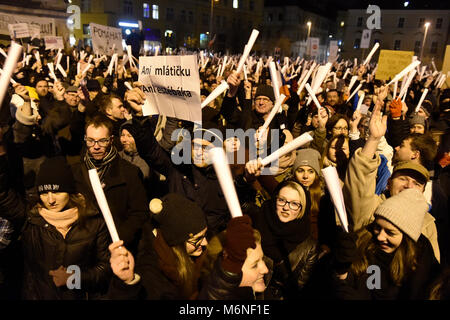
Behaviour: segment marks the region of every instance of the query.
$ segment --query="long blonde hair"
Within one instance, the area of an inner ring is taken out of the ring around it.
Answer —
[[[400,286],[405,278],[417,268],[417,247],[415,242],[403,232],[403,238],[399,247],[395,251],[394,255],[389,268],[391,279],[395,285]],[[358,258],[352,265],[350,269],[356,276],[362,276],[366,275],[367,269],[369,266],[368,257],[374,254],[377,248],[377,245],[373,239],[374,236],[372,232],[373,223],[366,228],[364,228],[358,232],[358,238],[356,243],[358,254]]]

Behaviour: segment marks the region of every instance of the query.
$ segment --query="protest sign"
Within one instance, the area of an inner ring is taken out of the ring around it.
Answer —
[[[406,67],[411,64],[412,58],[415,52],[411,51],[385,50],[381,50],[378,61],[378,65],[375,77],[378,80],[388,80],[393,78]]]
[[[59,49],[64,49],[64,45],[63,38],[59,36],[47,36],[44,38],[45,42],[45,48],[46,50]]]
[[[56,26],[55,19],[51,18],[46,18],[34,16],[26,15],[16,15],[10,14],[0,13],[0,34],[10,35],[10,31],[8,27],[9,24],[26,23],[30,27],[31,25],[30,36],[32,37],[37,33],[33,27],[34,26],[39,26],[40,30],[40,36],[47,36],[56,35]]]
[[[366,29],[364,30],[363,31],[360,46],[360,48],[365,49],[369,48],[371,36],[371,31],[370,29]]]
[[[13,39],[17,39],[30,37],[30,33],[29,31],[28,24],[27,23],[19,23],[15,24],[9,24],[8,26],[10,33],[11,38]]]
[[[196,56],[193,55],[189,56],[163,56],[139,57],[139,82],[143,84],[143,90],[149,103],[158,111],[157,114],[167,115],[166,116],[194,122],[201,123],[202,116],[201,112],[200,89],[200,81]]]
[[[331,62],[336,60],[338,53],[338,41],[330,41],[329,55],[328,59],[329,63],[331,60]]]
[[[312,57],[318,56],[319,54],[319,38],[308,38],[308,46],[307,50],[308,54]]]
[[[122,36],[122,30],[119,28],[115,28],[97,24],[93,23],[90,23],[90,27],[92,42],[93,47],[94,51],[101,55],[111,55],[111,53],[114,49],[114,53],[118,53],[119,55],[123,55]]]

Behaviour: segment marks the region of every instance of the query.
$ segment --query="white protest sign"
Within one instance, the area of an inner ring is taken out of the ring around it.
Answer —
[[[202,119],[200,93],[200,83],[199,74],[196,56],[192,55],[188,56],[161,56],[139,57],[139,82],[143,84],[143,90],[149,103],[159,112],[154,114],[160,114],[179,119],[200,123]]]
[[[46,50],[59,49],[64,49],[64,42],[62,37],[60,36],[46,36],[45,38],[44,36],[45,44],[45,48]]]
[[[122,36],[122,30],[119,28],[115,28],[97,24],[93,23],[90,23],[90,28],[93,48],[95,53],[96,52],[102,55],[111,55],[111,51],[114,50],[114,53],[118,53],[119,55],[123,55]]]
[[[363,30],[360,44],[360,48],[365,49],[369,48],[371,36],[371,31],[370,29],[366,29],[364,30]]]
[[[336,59],[338,55],[338,41],[330,41],[329,55],[328,60],[328,61],[332,61],[336,60]]]
[[[12,39],[17,39],[30,37],[30,33],[29,31],[28,24],[26,23],[18,23],[16,24],[12,24],[8,25],[9,31],[10,31],[10,35]]]
[[[314,57],[319,55],[319,47],[320,39],[318,38],[310,38],[308,39],[309,43],[309,50],[310,56]]]

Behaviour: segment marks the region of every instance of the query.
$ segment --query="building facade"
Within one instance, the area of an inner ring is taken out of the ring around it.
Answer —
[[[141,23],[144,40],[144,48],[150,50],[157,45],[168,50],[182,47],[188,49],[195,48],[207,48],[209,41],[213,40],[212,49],[219,51],[231,50],[233,52],[241,52],[253,28],[257,28],[261,25],[264,0],[258,0],[73,0],[72,3],[81,7],[81,30],[74,30],[75,39],[83,39],[86,44],[90,42],[89,25],[92,22],[115,27],[122,28],[124,40],[135,28],[138,32]]]
[[[410,51],[414,51],[415,55],[419,57],[422,55],[422,62],[427,64],[434,60],[438,69],[442,66],[446,45],[449,44],[450,16],[450,10],[381,10],[381,28],[372,30],[368,49],[361,49],[361,38],[363,30],[367,28],[366,22],[370,15],[366,13],[366,10],[349,10],[342,14],[338,20],[338,28],[343,22],[343,42],[341,48],[341,53],[343,57],[348,59],[356,57],[361,58],[366,56],[375,42],[380,42],[380,49]],[[378,59],[379,49],[373,59]],[[425,38],[425,45],[423,45]]]

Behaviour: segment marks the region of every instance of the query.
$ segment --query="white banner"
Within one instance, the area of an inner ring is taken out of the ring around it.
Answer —
[[[27,23],[19,23],[15,24],[9,24],[8,26],[10,33],[11,38],[13,39],[17,39],[30,37],[30,33],[29,31],[28,24]]]
[[[55,19],[51,18],[45,18],[33,16],[21,15],[14,15],[10,14],[0,13],[0,34],[11,35],[8,26],[9,24],[26,23],[29,25],[35,25],[40,27],[40,36],[52,36],[56,35]]]
[[[307,50],[308,54],[312,57],[318,56],[319,54],[319,38],[309,38],[308,41],[309,41]]]
[[[360,48],[367,49],[365,48],[369,48],[371,36],[371,31],[370,29],[367,29],[363,30],[360,44]]]
[[[147,98],[147,104],[151,106],[152,112],[149,114],[160,114],[184,120],[200,123],[202,118],[200,94],[200,83],[199,74],[196,56],[193,55],[189,56],[165,56],[139,57],[139,82],[143,84],[143,90]]]
[[[46,50],[59,49],[64,49],[64,42],[62,37],[58,36],[47,36],[43,39],[45,39],[45,48]]]
[[[40,39],[41,37],[40,32],[41,34],[41,29],[40,25],[36,24],[29,24],[28,27],[31,39]]]
[[[90,30],[92,41],[93,51],[101,55],[111,55],[112,50],[114,46],[114,53],[118,53],[119,55],[123,55],[122,34],[122,30],[119,28],[115,28],[97,24],[93,23],[90,23]]]
[[[328,61],[332,61],[336,60],[338,53],[338,41],[330,41],[330,43],[329,56]]]

